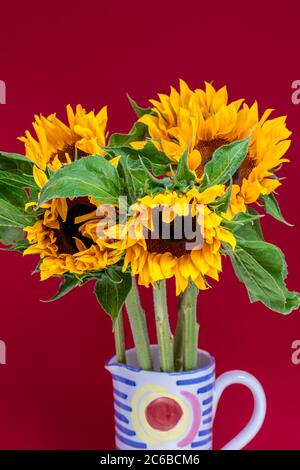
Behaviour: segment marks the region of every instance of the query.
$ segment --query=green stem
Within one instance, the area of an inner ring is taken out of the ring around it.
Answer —
[[[116,354],[118,362],[122,363],[126,363],[125,344],[123,318],[121,310],[117,318],[114,323],[114,332],[115,342]]]
[[[132,288],[129,293],[125,302],[130,324],[136,349],[138,361],[140,366],[143,370],[153,370],[152,360],[151,356],[149,339],[147,327],[146,319],[144,311],[141,306],[138,289],[134,277],[132,280]]]
[[[169,323],[167,303],[166,286],[165,281],[160,281],[154,286],[153,291],[154,302],[156,322],[156,327],[159,350],[160,362],[160,368],[162,372],[174,372],[173,341],[173,337],[170,328]]]
[[[184,317],[181,306],[182,300],[182,293],[179,297],[178,304],[178,319],[175,333],[174,342],[174,364],[175,370],[176,372],[182,370],[183,364],[183,355],[184,333]]]
[[[183,292],[180,304],[180,310],[183,317],[183,336],[184,340],[183,353],[183,365],[184,370],[193,370],[197,368],[197,354],[198,344],[199,326],[197,322],[197,304],[198,288],[191,282],[185,291]]]

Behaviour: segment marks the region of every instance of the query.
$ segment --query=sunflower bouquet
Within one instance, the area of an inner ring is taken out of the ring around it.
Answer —
[[[197,365],[198,331],[197,314],[197,292],[209,288],[211,280],[219,280],[223,257],[229,257],[238,279],[245,285],[252,302],[259,301],[274,311],[287,314],[299,307],[300,294],[288,290],[285,283],[287,269],[284,256],[280,249],[264,240],[260,222],[264,212],[286,224],[276,198],[276,189],[282,184],[277,172],[284,162],[288,162],[285,155],[291,143],[285,117],[270,118],[272,110],[266,110],[260,117],[257,102],[250,107],[242,99],[228,103],[227,87],[217,90],[208,82],[203,89],[191,90],[182,79],[178,91],[171,86],[170,95],[158,94],[158,100],[150,100],[151,108],[142,108],[128,98],[138,117],[129,133],[107,135],[107,110],[105,106],[97,113],[87,112],[78,104],[75,110],[67,106],[67,123],[63,122],[54,114],[47,117],[36,115],[33,125],[35,136],[28,131],[20,139],[25,147],[25,155],[0,152],[0,240],[7,249],[40,256],[37,267],[41,280],[56,277],[62,279],[54,300],[93,280],[95,294],[102,307],[112,318],[118,362],[126,362],[122,306],[126,305],[140,368],[152,371],[153,366],[145,313],[141,305],[137,284],[153,288],[160,371],[167,372],[196,369]],[[175,279],[178,302],[178,321],[174,335],[170,329],[166,289],[166,280]]]

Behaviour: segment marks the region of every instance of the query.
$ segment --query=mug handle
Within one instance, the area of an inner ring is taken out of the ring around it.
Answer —
[[[240,450],[248,444],[258,432],[263,424],[266,412],[266,397],[263,389],[259,381],[252,375],[246,372],[238,370],[226,372],[217,378],[215,385],[214,397],[213,416],[214,417],[219,400],[225,388],[233,384],[241,384],[249,388],[253,395],[254,401],[254,408],[251,419],[241,432],[220,450]]]

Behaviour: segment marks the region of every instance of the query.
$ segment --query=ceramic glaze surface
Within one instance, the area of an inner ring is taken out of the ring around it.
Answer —
[[[212,356],[203,351],[198,351],[198,368],[193,371],[170,373],[164,373],[158,372],[158,351],[156,346],[152,346],[151,351],[156,371],[144,371],[138,368],[134,349],[127,351],[127,365],[117,363],[113,357],[105,366],[112,374],[114,397],[116,444],[117,449],[128,450],[136,449],[163,450],[173,449],[184,450],[207,450],[212,449],[212,430],[214,411],[218,400],[224,388],[233,383],[242,383],[250,388],[256,398],[256,392],[248,381],[252,379],[262,395],[257,398],[262,407],[256,403],[254,413],[248,425],[235,439],[234,448],[240,448],[246,444],[256,433],[264,420],[265,406],[264,394],[257,380],[248,374],[237,371],[224,374],[220,378],[220,388],[215,380],[215,362]],[[229,443],[226,448],[233,448]]]

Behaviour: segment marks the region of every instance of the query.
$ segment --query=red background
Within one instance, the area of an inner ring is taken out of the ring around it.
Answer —
[[[173,2],[109,1],[61,2],[44,5],[40,2],[1,2],[0,55],[0,78],[7,84],[7,104],[0,107],[0,148],[9,151],[22,151],[22,145],[15,138],[29,127],[35,112],[64,114],[65,104],[81,102],[87,109],[109,104],[109,131],[127,131],[134,118],[125,96],[126,91],[142,105],[159,91],[165,91],[182,76],[192,87],[201,86],[204,80],[214,80],[217,87],[227,83],[232,99],[244,97],[251,103],[258,98],[261,111],[266,107],[275,107],[277,114],[288,114],[288,125],[294,133],[294,144],[289,153],[291,161],[281,172],[287,179],[279,191],[281,204],[288,220],[297,225],[292,229],[268,218],[264,223],[266,238],[284,249],[289,266],[288,287],[299,290],[299,250],[297,244],[300,236],[299,209],[299,129],[300,107],[291,103],[291,82],[299,78],[299,3],[284,2],[281,7],[273,2],[205,2],[197,1]],[[110,377],[102,365],[114,350],[110,320],[101,310],[92,294],[90,285],[80,289],[54,304],[39,303],[55,291],[57,281],[40,282],[37,275],[29,275],[37,262],[35,258],[6,253],[1,255],[0,285],[1,299],[0,338],[7,344],[7,365],[0,365],[0,449],[112,449],[114,436]],[[300,338],[300,317],[298,312],[285,317],[270,311],[260,304],[250,305],[245,289],[236,279],[229,264],[225,262],[223,275],[211,290],[200,295],[199,318],[201,324],[200,345],[216,356],[218,373],[238,367],[252,373],[262,382],[267,395],[268,409],[265,424],[256,438],[248,445],[248,449],[300,449],[299,420],[300,367],[291,363],[291,342]],[[252,400],[248,391],[236,386],[226,391],[220,405],[215,425],[215,447],[219,447],[237,433],[250,416]],[[143,290],[142,295],[149,319],[153,316],[150,291]],[[176,317],[173,290],[170,299],[171,317]]]

